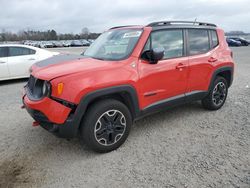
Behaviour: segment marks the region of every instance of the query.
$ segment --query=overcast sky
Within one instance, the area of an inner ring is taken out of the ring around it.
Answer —
[[[131,25],[135,24],[144,25],[152,21],[167,20],[195,20],[214,23],[222,27],[225,31],[238,30],[242,30],[246,32],[250,32],[250,0],[186,0],[182,1],[166,0],[0,0],[0,30],[4,29],[8,31],[14,31],[14,32],[25,29],[43,30],[54,29],[60,33],[80,33],[83,27],[88,27],[91,32],[101,32],[110,27],[120,25]]]

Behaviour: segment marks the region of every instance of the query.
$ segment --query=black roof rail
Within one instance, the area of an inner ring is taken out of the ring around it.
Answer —
[[[151,27],[162,26],[177,25],[175,24],[179,25],[177,24],[182,25],[183,23],[183,25],[187,24],[186,25],[190,24],[189,25],[203,26],[207,26],[218,27],[215,24],[202,22],[192,21],[160,21],[158,22],[153,22],[147,25],[147,26]]]
[[[109,30],[114,29],[126,27],[131,27],[136,26],[138,25],[125,25],[123,26],[116,26],[109,29]]]

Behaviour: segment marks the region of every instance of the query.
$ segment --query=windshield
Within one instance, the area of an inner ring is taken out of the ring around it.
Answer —
[[[85,51],[84,56],[92,57],[92,58],[104,60],[120,60],[125,58],[131,54],[142,32],[142,29],[119,29],[115,30],[112,30],[105,32],[100,36],[98,38],[89,48]]]

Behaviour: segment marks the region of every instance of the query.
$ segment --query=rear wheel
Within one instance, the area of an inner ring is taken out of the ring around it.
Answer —
[[[129,110],[126,105],[125,105],[119,101],[111,99],[100,101],[92,105],[86,114],[83,120],[81,127],[81,135],[83,140],[87,146],[97,152],[108,152],[116,149],[123,144],[128,136],[130,128],[132,124],[132,118]]]
[[[228,84],[225,78],[219,76],[219,77],[216,78],[211,89],[210,89],[209,93],[202,101],[203,107],[210,110],[217,110],[221,108],[224,104],[226,100],[228,91]]]

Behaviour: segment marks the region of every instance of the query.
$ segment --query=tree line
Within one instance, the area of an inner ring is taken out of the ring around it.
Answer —
[[[1,42],[8,41],[17,41],[32,40],[36,41],[49,40],[66,40],[85,39],[95,39],[101,34],[99,33],[91,33],[87,28],[83,28],[81,33],[79,34],[68,33],[64,34],[59,34],[54,30],[40,31],[30,30],[26,30],[20,31],[16,33],[10,32],[3,30],[0,33],[0,40]]]

